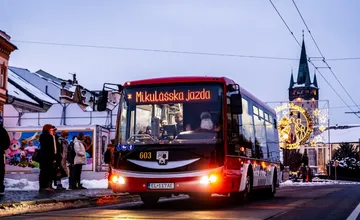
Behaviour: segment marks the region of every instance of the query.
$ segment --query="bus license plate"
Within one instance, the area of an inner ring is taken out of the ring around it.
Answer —
[[[149,183],[148,186],[149,189],[174,189],[174,183]]]

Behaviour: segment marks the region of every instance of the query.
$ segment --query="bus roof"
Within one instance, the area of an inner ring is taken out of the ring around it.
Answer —
[[[236,83],[236,82],[226,77],[201,76],[174,76],[176,77],[172,77],[150,78],[146,79],[131,81],[129,81],[124,84],[125,87],[132,86],[140,85],[157,84],[181,83],[202,82],[217,82],[227,84],[225,85]],[[246,90],[240,85],[240,90],[242,94],[243,94],[271,113],[276,114],[274,110],[269,106]]]
[[[139,80],[127,82],[126,81],[125,86],[139,85],[156,84],[162,84],[177,83],[198,82],[217,82],[229,84],[233,81],[225,77],[220,77],[200,76],[179,76],[177,77],[170,77],[152,78]]]

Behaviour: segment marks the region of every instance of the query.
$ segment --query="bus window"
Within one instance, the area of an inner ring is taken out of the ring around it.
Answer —
[[[223,90],[220,84],[208,84],[179,84],[170,86],[168,85],[149,85],[140,87],[126,88],[124,91],[127,98],[126,100],[128,108],[123,112],[127,112],[126,134],[124,135],[124,129],[120,129],[121,134],[119,136],[126,136],[126,142],[133,144],[152,144],[158,141],[168,141],[173,140],[171,144],[183,143],[184,141],[194,143],[213,142],[220,141],[221,137],[222,124],[221,117],[223,97]],[[209,139],[208,137],[213,137],[217,137]],[[148,136],[152,137],[143,139]],[[179,141],[176,140],[178,135]],[[205,134],[202,133],[209,133],[209,135]],[[208,140],[201,140],[204,138]]]
[[[253,121],[252,116],[250,113],[251,108],[248,101],[247,100],[243,98],[242,101],[243,110],[243,114],[241,116],[241,126],[240,124],[241,136],[242,140],[241,145],[243,145],[246,149],[247,153],[246,154],[247,156],[252,157],[254,144],[255,140],[254,135]]]
[[[267,155],[268,155],[266,139],[265,125],[264,120],[259,117],[260,116],[253,115],[255,128],[255,157],[259,159],[267,159]]]
[[[271,161],[279,161],[280,157],[279,150],[279,146],[277,136],[276,138],[277,133],[275,128],[274,125],[268,122],[266,122],[266,132],[267,142],[269,157],[268,159]]]

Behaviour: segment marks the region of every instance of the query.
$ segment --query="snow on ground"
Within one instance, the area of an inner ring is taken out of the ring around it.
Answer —
[[[341,184],[339,185],[356,184],[360,184],[360,182],[347,181],[339,180],[329,180],[323,179],[315,178],[314,177],[313,182],[304,182],[306,183],[300,182],[293,182],[292,180],[288,180],[284,182],[280,183],[280,187],[293,186],[315,186],[328,185]]]
[[[39,190],[39,181],[30,181],[26,179],[15,179],[5,178],[5,191],[34,191]],[[292,180],[288,180],[284,182],[280,183],[280,187],[295,186],[316,186],[336,184],[360,184],[360,182],[356,182],[339,180],[328,180],[324,179],[314,178],[312,182],[293,182]],[[80,182],[84,185],[83,186],[89,189],[107,189],[108,185],[108,179],[93,180],[89,180],[85,179]],[[68,179],[63,179],[62,182],[63,187],[68,188],[69,184],[68,183]]]
[[[28,191],[39,190],[39,182],[37,181],[30,181],[26,179],[13,179],[5,178],[4,182],[6,191]],[[108,180],[106,179],[102,179],[100,180],[83,180],[80,182],[84,185],[83,186],[89,189],[107,189],[108,185]],[[63,179],[62,182],[63,187],[68,188],[69,184],[67,179]]]

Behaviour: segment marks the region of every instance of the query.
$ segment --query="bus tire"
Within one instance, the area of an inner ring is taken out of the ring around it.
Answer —
[[[276,193],[277,176],[277,172],[275,169],[274,172],[272,183],[270,189],[267,190],[266,195],[267,198],[273,198]]]
[[[246,180],[245,189],[243,191],[238,194],[238,199],[239,197],[240,202],[245,203],[247,203],[250,199],[250,197],[252,193],[252,178],[250,174],[248,173],[245,182]]]
[[[157,204],[159,200],[159,196],[147,195],[142,195],[140,196],[142,201],[146,206],[150,206],[155,205]]]

